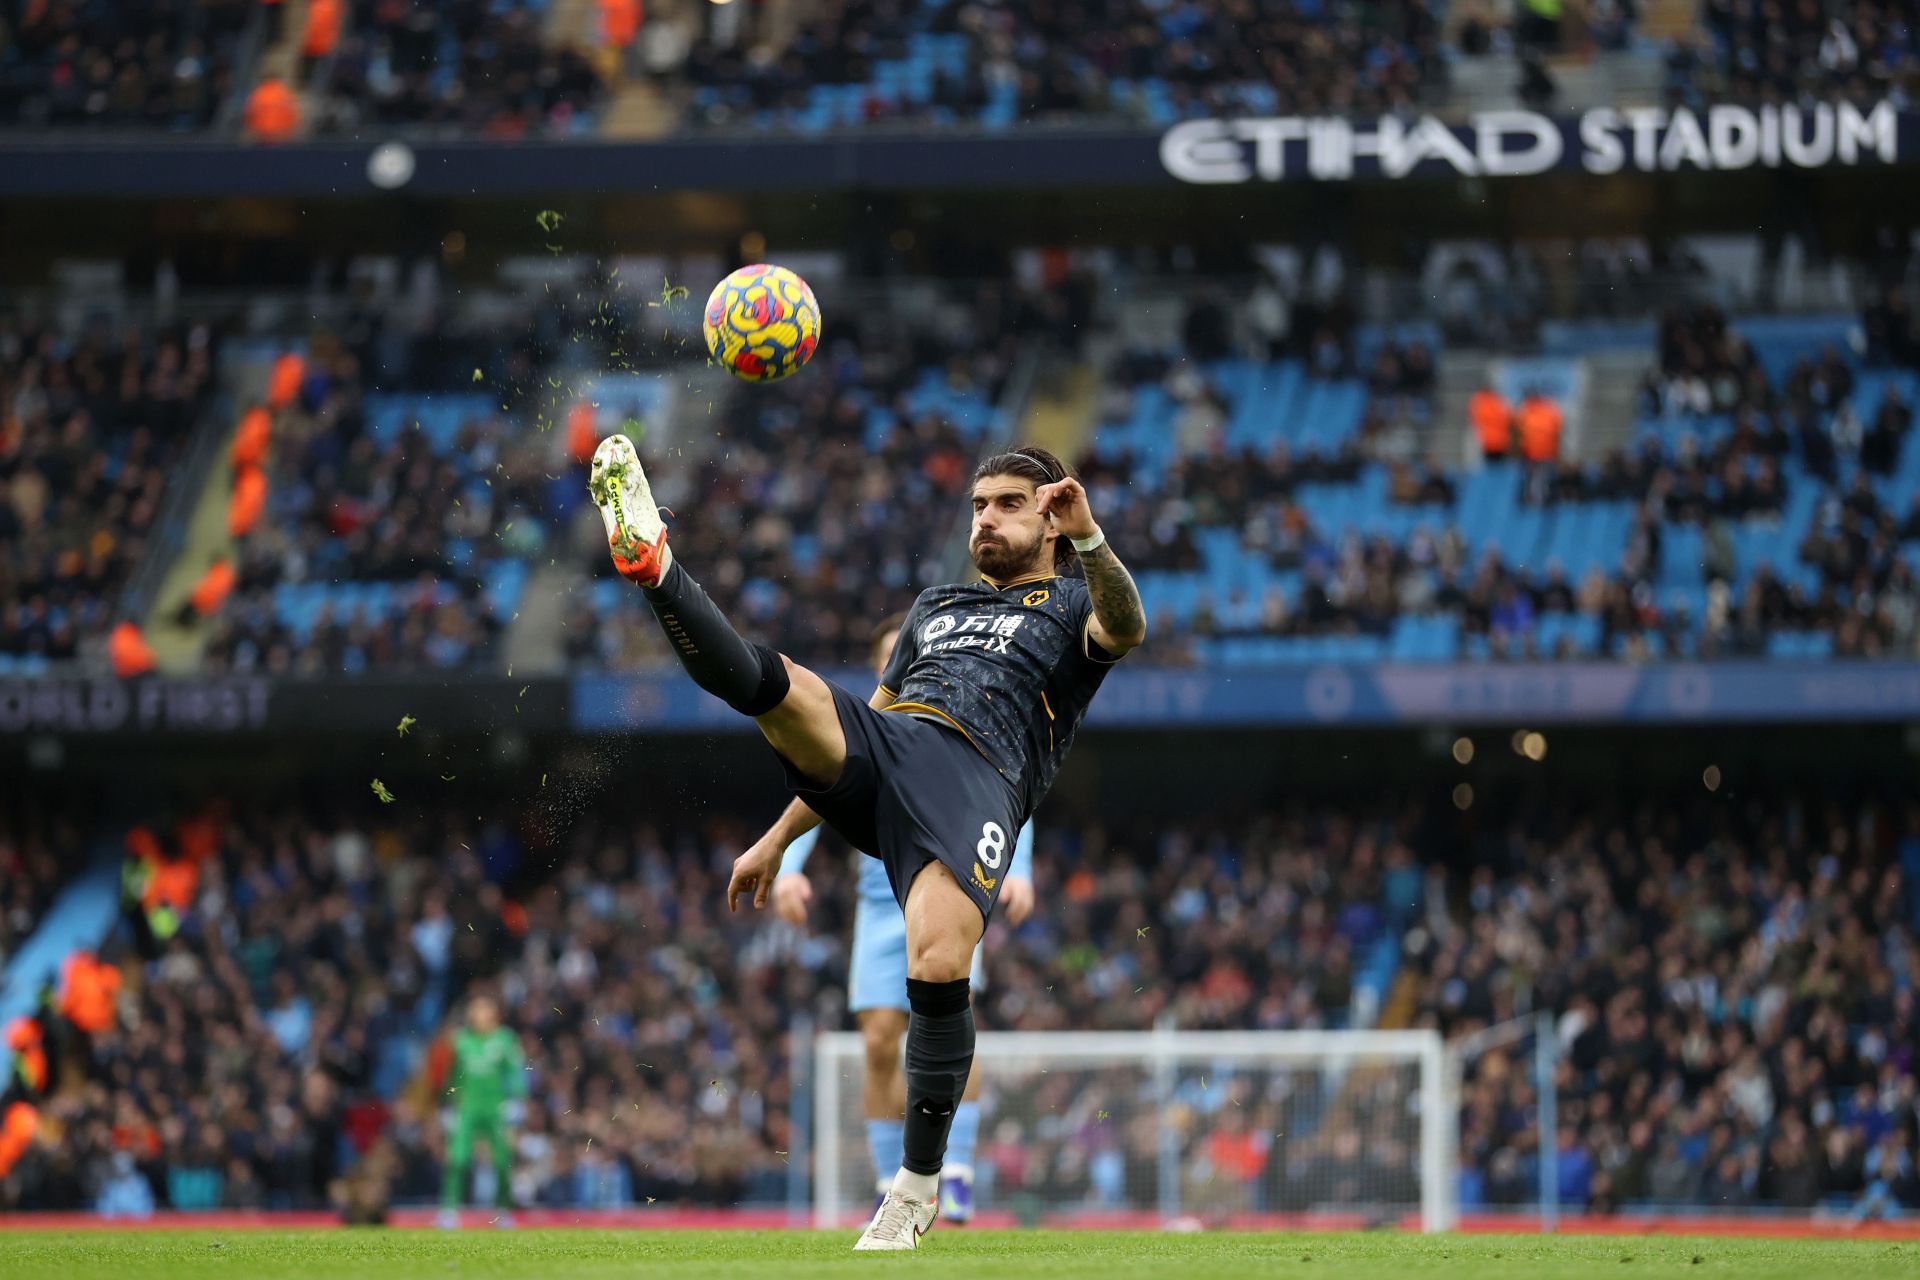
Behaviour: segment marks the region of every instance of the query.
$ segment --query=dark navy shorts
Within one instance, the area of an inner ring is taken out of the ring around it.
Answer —
[[[855,847],[883,861],[895,898],[903,907],[914,876],[931,860],[944,863],[986,917],[990,915],[1024,818],[1016,790],[956,728],[902,711],[881,712],[829,681],[846,741],[847,760],[838,781],[823,790],[800,775],[782,758],[789,789]]]

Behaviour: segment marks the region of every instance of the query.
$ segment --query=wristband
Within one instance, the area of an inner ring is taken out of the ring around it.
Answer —
[[[1096,526],[1096,531],[1090,538],[1069,538],[1076,552],[1083,553],[1099,548],[1105,541],[1104,531]]]

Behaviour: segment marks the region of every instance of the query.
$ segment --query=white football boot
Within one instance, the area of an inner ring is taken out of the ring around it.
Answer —
[[[854,1251],[902,1251],[915,1249],[919,1238],[931,1228],[938,1213],[938,1205],[915,1198],[896,1191],[890,1191],[854,1247]]]

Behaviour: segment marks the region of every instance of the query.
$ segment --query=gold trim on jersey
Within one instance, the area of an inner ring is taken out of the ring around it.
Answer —
[[[985,574],[981,575],[980,581],[988,585],[997,591],[1003,591],[1008,588],[1036,582],[1048,581],[1059,575],[1052,571],[1045,571],[1002,582],[998,582]]]
[[[890,699],[897,699],[899,695],[896,691],[882,684],[877,684],[878,691]]]

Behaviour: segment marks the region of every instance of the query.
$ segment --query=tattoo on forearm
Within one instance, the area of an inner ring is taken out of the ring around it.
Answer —
[[[1129,572],[1114,553],[1109,543],[1104,544],[1080,555],[1095,616],[1109,635],[1116,637],[1136,637],[1144,634],[1145,624],[1143,604],[1137,588]]]

